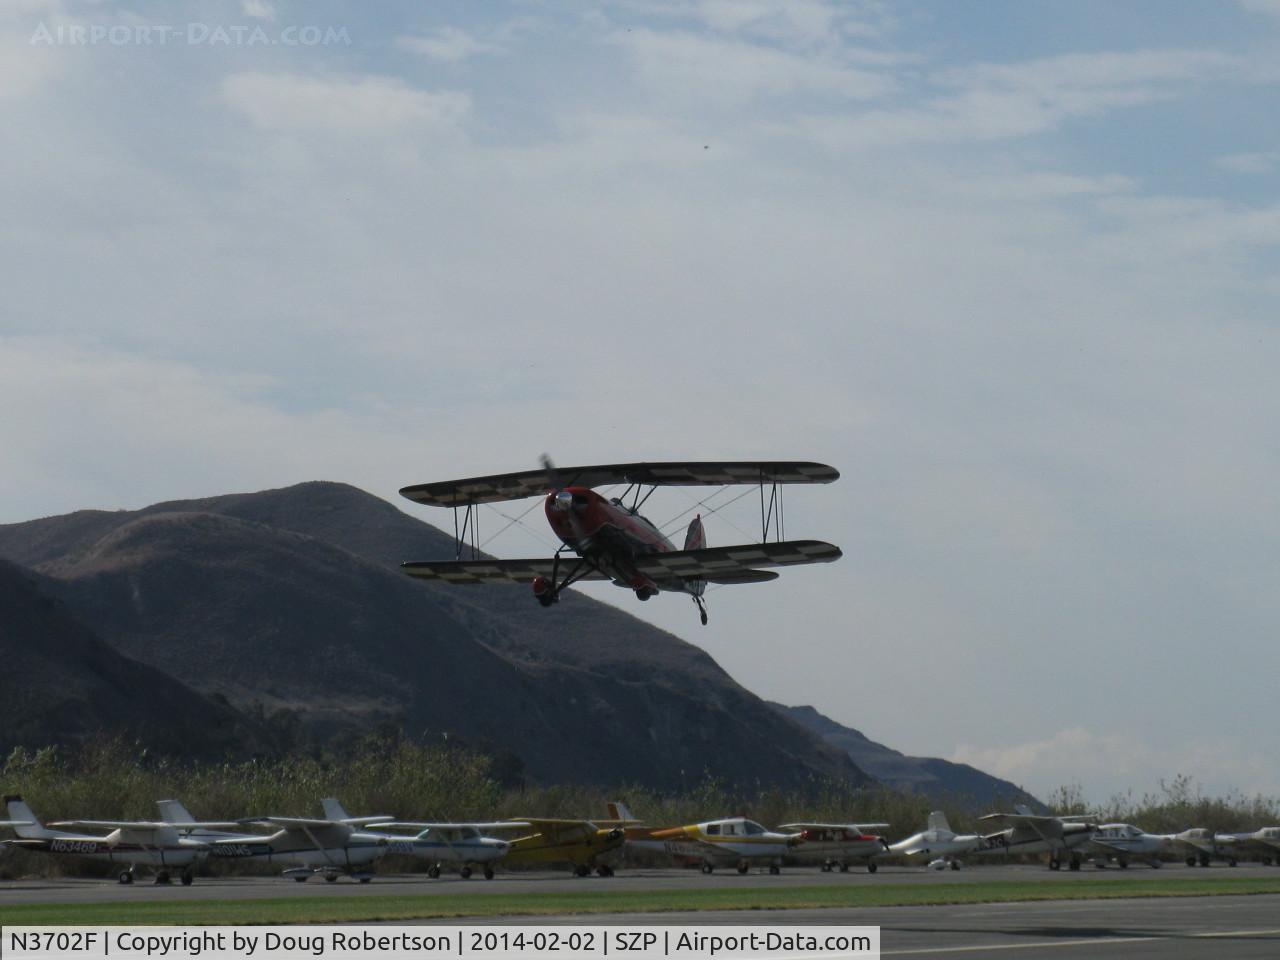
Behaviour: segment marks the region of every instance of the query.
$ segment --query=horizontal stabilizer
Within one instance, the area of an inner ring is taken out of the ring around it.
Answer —
[[[831,562],[842,557],[839,547],[821,541],[803,540],[742,545],[650,554],[635,559],[634,564],[639,572],[657,581],[675,578],[708,580],[745,573],[759,573],[755,568]]]
[[[768,582],[779,578],[778,572],[748,569],[740,571],[722,573],[704,578],[707,582],[722,585],[746,584]]]
[[[551,559],[513,559],[509,560],[467,561],[411,561],[400,564],[403,572],[416,578],[441,581],[452,584],[465,585],[488,583],[529,583],[538,578],[552,579],[553,571],[561,578],[573,568],[573,561],[560,563],[558,569]],[[575,579],[584,580],[610,580],[610,577],[593,568]]]
[[[705,462],[655,462],[581,466],[556,469],[554,479],[550,470],[544,469],[408,486],[399,491],[406,498],[422,504],[449,507],[519,499],[546,494],[556,487],[576,486],[595,487],[622,483],[661,486],[712,486],[769,483],[799,484],[830,483],[839,478],[839,472],[835,468],[819,463],[782,461],[709,461]]]

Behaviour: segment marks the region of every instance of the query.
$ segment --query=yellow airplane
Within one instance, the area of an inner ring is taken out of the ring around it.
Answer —
[[[522,832],[512,839],[505,859],[506,863],[570,863],[575,876],[586,877],[594,870],[601,877],[613,876],[613,868],[599,859],[604,855],[621,848],[625,840],[623,825],[617,820],[594,821],[527,817],[511,823],[511,829]]]

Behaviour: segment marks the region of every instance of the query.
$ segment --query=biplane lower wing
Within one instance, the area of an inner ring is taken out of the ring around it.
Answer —
[[[629,560],[637,572],[658,582],[701,580],[721,584],[752,583],[776,579],[777,573],[755,568],[831,562],[843,555],[839,548],[826,542],[805,540],[767,543],[644,554]],[[401,564],[402,571],[413,577],[460,585],[509,582],[530,583],[536,579],[562,576],[573,567],[573,561],[561,561],[558,566],[550,559],[481,560],[479,561],[412,561]],[[610,574],[591,566],[574,580],[612,580]]]
[[[708,461],[704,462],[647,462],[569,467],[556,469],[554,481],[551,470],[543,469],[407,486],[399,491],[406,498],[426,505],[454,507],[519,499],[546,494],[557,486],[595,487],[621,483],[660,486],[706,486],[768,484],[830,483],[839,478],[836,468],[820,463],[783,461]]]
[[[406,574],[420,579],[435,580],[451,584],[464,585],[491,583],[530,583],[539,578],[552,579],[556,567],[551,559],[522,559],[500,560],[496,559],[484,561],[413,561],[404,563],[400,566]],[[575,580],[610,580],[609,576],[591,567]],[[561,577],[572,568],[575,560],[560,562],[558,573]]]
[[[676,579],[721,582],[754,582],[758,574],[767,573],[754,568],[831,562],[842,557],[842,551],[832,544],[820,541],[803,540],[765,543],[648,554],[634,559],[634,564],[637,571],[657,581]]]

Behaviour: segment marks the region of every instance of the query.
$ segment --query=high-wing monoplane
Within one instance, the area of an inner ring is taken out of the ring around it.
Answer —
[[[192,884],[194,864],[211,851],[208,843],[181,835],[175,824],[163,822],[88,820],[59,821],[44,826],[19,795],[5,797],[8,814],[15,819],[14,828],[17,838],[6,842],[9,846],[55,855],[69,855],[118,864],[124,868],[116,875],[120,884],[132,884],[137,866],[153,867],[156,883],[165,884],[171,882],[171,869],[181,869],[180,878],[184,885]],[[85,834],[50,827],[102,829],[111,831],[105,834]],[[199,825],[211,828],[236,827],[235,823],[213,822]]]
[[[642,602],[662,591],[689,593],[698,606],[703,624],[708,621],[703,597],[708,584],[759,583],[777,578],[777,573],[763,568],[836,561],[842,555],[839,547],[817,540],[785,540],[781,487],[786,484],[832,483],[840,474],[830,466],[806,462],[654,462],[584,466],[556,469],[546,457],[538,470],[408,486],[399,492],[416,503],[454,508],[457,558],[450,561],[410,561],[401,565],[408,575],[453,584],[512,582],[531,584],[535,597],[546,608],[555,603],[566,588],[579,581],[606,580],[633,591]],[[659,486],[719,486],[759,485],[761,506],[761,543],[709,548],[700,513],[690,522],[680,550],[638,510]],[[543,495],[545,516],[561,544],[550,559],[481,559],[476,530],[478,505]],[[625,483],[623,495],[607,498],[592,488]]]
[[[242,837],[213,840],[209,845],[211,856],[230,858],[254,858],[296,864],[281,874],[302,883],[317,873],[331,883],[344,874],[366,884],[373,878],[368,866],[387,851],[388,839],[386,835],[372,833],[359,828],[395,820],[390,816],[350,817],[335,798],[326,798],[323,802],[325,817],[316,819],[269,816],[248,818],[245,822],[278,827],[275,833],[251,839]]]
[[[619,822],[610,820],[582,820],[526,817],[508,824],[514,835],[506,859],[513,863],[569,863],[575,876],[586,877],[594,870],[600,877],[613,877],[614,869],[600,858],[621,848],[624,842],[624,832]],[[501,829],[500,825],[493,825],[493,831]]]
[[[819,861],[824,872],[835,870],[847,872],[851,864],[863,863],[869,873],[875,873],[878,868],[874,858],[888,851],[890,845],[882,836],[871,831],[889,828],[889,823],[791,823],[778,826],[781,833],[799,833],[799,841],[791,851],[790,856],[798,860]]]
[[[414,856],[429,860],[428,875],[434,879],[439,877],[445,864],[456,866],[462,879],[468,879],[476,866],[480,867],[486,880],[494,877],[493,864],[508,853],[512,845],[509,841],[486,835],[487,833],[525,830],[532,825],[526,821],[505,821],[486,823],[457,823],[392,821],[369,825],[370,832],[397,831],[416,831],[410,835],[388,832],[388,853]]]
[[[904,857],[909,860],[928,858],[929,865],[941,869],[959,870],[961,866],[960,856],[979,852],[1004,849],[998,834],[996,840],[977,834],[960,835],[953,831],[944,812],[935,810],[929,814],[926,829],[888,846],[888,855]]]
[[[1013,814],[995,813],[984,816],[978,819],[1006,828],[996,833],[987,835],[986,839],[1012,854],[1049,853],[1048,865],[1051,870],[1060,870],[1064,856],[1070,855],[1069,870],[1078,871],[1082,862],[1078,848],[1088,842],[1096,831],[1095,819],[1085,815],[1055,816],[1034,814],[1024,805],[1017,805]]]

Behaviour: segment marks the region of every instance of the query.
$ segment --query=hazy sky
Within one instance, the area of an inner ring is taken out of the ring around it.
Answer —
[[[1280,1],[838,2],[815,0],[618,0],[612,3],[104,3],[10,0],[0,6],[0,276],[4,293],[0,324],[0,521],[333,478],[390,498],[406,483],[533,467],[544,450],[564,464],[640,459],[813,458],[841,468],[839,484],[788,492],[788,533],[840,543],[845,559],[764,585],[714,591],[707,629],[686,597],[645,603],[605,585],[591,591],[706,647],[737,679],[765,697],[809,704],[899,749],[969,761],[1041,792],[1075,781],[1095,800],[1187,772],[1207,788],[1280,793],[1280,329]],[[707,525],[712,544],[740,540],[757,522],[750,498]],[[546,551],[546,530],[487,544],[507,557]],[[660,524],[691,505],[684,491],[663,491],[646,510]],[[405,504],[413,515],[447,524],[449,515]]]

